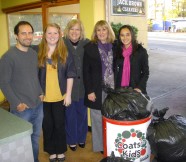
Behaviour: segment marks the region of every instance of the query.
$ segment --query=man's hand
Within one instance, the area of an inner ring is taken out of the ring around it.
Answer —
[[[20,103],[17,107],[17,111],[21,112],[28,108],[30,108],[24,103]]]
[[[44,95],[40,95],[39,97],[42,102],[44,99]]]

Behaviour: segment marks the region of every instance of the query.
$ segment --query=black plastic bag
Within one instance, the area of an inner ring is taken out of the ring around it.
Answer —
[[[122,158],[118,157],[112,158],[108,157],[103,159],[99,162],[130,162],[132,161],[125,160]]]
[[[157,109],[153,114],[155,118],[152,122],[152,124],[149,128],[153,129],[154,132],[149,136],[147,134],[151,148],[155,153],[156,159],[157,157],[158,162],[186,162],[186,118],[180,115],[173,115],[168,118],[169,119],[164,119],[163,117],[168,109],[166,108],[162,110],[158,111]]]
[[[110,157],[105,158],[100,161],[101,162],[131,162],[133,161],[126,160],[121,157],[115,157],[114,152],[112,152]]]
[[[108,94],[102,106],[102,115],[108,118],[118,120],[125,120],[130,121],[142,119],[148,117],[150,114],[152,105],[151,101],[147,99],[144,95],[138,92],[137,92],[131,88],[119,88],[119,89],[107,91]]]

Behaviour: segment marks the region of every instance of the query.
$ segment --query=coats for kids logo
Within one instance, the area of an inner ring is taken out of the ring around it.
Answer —
[[[147,147],[147,142],[145,137],[145,133],[142,132],[138,130],[132,129],[129,132],[128,130],[121,132],[123,133],[118,133],[117,137],[114,142],[116,151],[118,151],[121,156],[122,157],[127,160],[131,160],[133,161],[139,158],[144,155],[145,155]]]

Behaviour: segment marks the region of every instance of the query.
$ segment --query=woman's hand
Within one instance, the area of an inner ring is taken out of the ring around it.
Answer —
[[[66,107],[70,106],[71,102],[72,102],[71,99],[71,95],[73,83],[73,78],[68,78],[67,81],[67,89],[66,94],[64,99],[64,103],[63,103]]]
[[[71,102],[71,95],[66,95],[64,99],[64,104],[66,107],[70,106]]]
[[[88,95],[88,99],[93,102],[97,101],[96,100],[96,96],[94,92],[89,94]]]
[[[134,90],[140,93],[143,92],[138,88],[134,88]]]

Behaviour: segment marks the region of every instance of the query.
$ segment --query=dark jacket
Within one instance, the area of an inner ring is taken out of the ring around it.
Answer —
[[[83,66],[83,75],[85,90],[85,101],[84,101],[86,106],[92,109],[101,110],[102,104],[102,66],[100,54],[99,52],[97,43],[95,43],[89,42],[85,47],[84,53]],[[94,92],[96,96],[96,101],[94,102],[88,100],[88,94],[92,93],[93,92]]]
[[[65,65],[62,65],[59,60],[58,62],[58,66],[57,64],[58,72],[58,78],[60,89],[62,94],[65,94],[66,93],[67,83],[67,79],[70,78],[75,78],[76,76],[76,70],[74,62],[72,55],[73,54],[68,53],[68,55],[67,60]],[[40,83],[44,93],[45,93],[46,85],[46,66],[44,67],[40,67],[39,70],[39,77]]]
[[[69,53],[71,53],[73,56],[76,68],[77,74],[77,75],[74,79],[73,87],[72,92],[72,100],[75,101],[80,101],[78,100],[84,98],[84,92],[83,75],[83,60],[84,50],[84,46],[90,41],[87,39],[80,40],[76,48],[74,48],[72,44],[68,38],[64,38],[64,41],[68,49]]]
[[[85,105],[92,109],[94,109],[101,110],[102,102],[102,67],[101,60],[97,44],[90,42],[85,46],[83,64],[83,75],[85,90]],[[92,93],[93,92],[94,92],[96,96],[96,101],[94,102],[88,100],[88,94]]]
[[[131,55],[130,58],[130,64],[131,68],[130,77],[130,81],[129,86],[133,88],[139,88],[144,94],[148,93],[146,91],[147,81],[149,77],[149,70],[148,59],[148,55],[146,49],[144,48],[139,44],[136,52]],[[121,58],[115,57],[114,58],[114,68],[115,80],[115,84],[116,88],[121,86],[122,73],[123,69],[124,57],[119,57]]]

